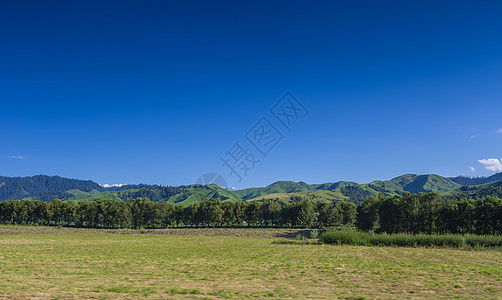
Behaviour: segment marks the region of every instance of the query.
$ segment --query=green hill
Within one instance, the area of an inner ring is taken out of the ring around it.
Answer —
[[[213,184],[209,185],[197,185],[191,185],[174,187],[153,185],[154,186],[142,185],[137,188],[121,191],[109,191],[97,193],[89,193],[69,198],[66,200],[75,201],[91,201],[97,199],[115,199],[121,201],[125,201],[129,199],[141,198],[145,197],[156,202],[168,202],[174,204],[178,204],[189,205],[195,202],[201,201],[208,198],[218,198],[224,201],[239,201],[243,200],[232,191],[229,191]]]
[[[395,183],[392,181],[375,181],[368,184],[363,184],[362,186],[373,191],[377,193],[382,193],[387,196],[399,195],[403,192],[403,188],[399,185]]]
[[[502,198],[502,180],[497,181],[474,186],[463,186],[457,189],[444,193],[444,197],[459,200],[464,198],[475,199],[479,199],[483,198],[487,196],[491,196],[495,197]]]
[[[337,181],[339,182],[332,183],[314,184],[309,186],[314,190],[333,190],[338,189],[343,187],[352,186],[359,186],[359,184],[354,182],[344,181]]]
[[[235,194],[239,196],[244,200],[247,200],[272,194],[285,193],[295,193],[307,191],[311,191],[312,187],[307,184],[303,182],[282,181],[278,181],[266,187],[260,188],[251,188],[235,191]]]
[[[158,202],[168,202],[174,204],[179,204],[188,205],[209,198],[218,198],[224,201],[241,201],[242,199],[233,192],[222,188],[214,184],[206,185],[195,184],[195,185],[178,186],[176,187],[152,185],[142,185],[136,188],[122,191],[109,191],[97,193],[83,193],[66,199],[72,201],[91,201],[97,199],[115,199],[121,201],[131,200],[138,198],[148,198],[153,201]]]
[[[336,202],[344,200],[345,201],[349,201],[349,197],[346,196],[338,190],[329,191],[327,190],[318,190],[314,191],[308,191],[289,193],[274,193],[263,196],[256,197],[246,201],[253,201],[276,200],[286,203],[292,202],[296,202],[300,199],[309,199],[321,202]]]
[[[487,177],[472,177],[460,176],[448,178],[451,180],[463,186],[471,186],[484,184],[502,180],[502,172],[491,175],[491,176]]]
[[[456,183],[449,179],[441,176],[432,174],[426,175],[412,175],[408,174],[395,178],[391,180],[401,186],[403,190],[412,193],[429,192],[444,193],[461,187],[461,184]]]
[[[235,191],[228,190],[213,184],[209,185],[162,186],[156,185],[134,185],[106,188],[94,182],[40,175],[31,177],[0,177],[0,201],[11,199],[26,199],[48,201],[56,198],[73,201],[91,201],[97,199],[115,199],[121,201],[143,197],[156,202],[168,202],[174,204],[188,205],[209,198],[218,198],[224,201],[263,201],[269,199],[278,200],[282,202],[294,202],[305,198],[323,202],[349,201],[357,204],[363,202],[368,196],[382,193],[387,196],[399,195],[405,192],[415,193],[428,192],[435,192],[449,198],[459,199],[468,197],[476,199],[490,195],[502,198],[502,180],[496,181],[491,181],[502,176],[500,173],[486,178],[470,178],[475,181],[487,181],[487,183],[477,185],[463,186],[455,181],[462,181],[461,177],[447,178],[432,174],[425,175],[409,174],[402,175],[390,180],[379,180],[364,184],[347,181],[342,181],[310,185],[304,182],[279,181],[264,187],[251,188]]]
[[[46,201],[56,198],[67,198],[69,194],[68,193],[78,194],[77,190],[86,193],[105,191],[106,189],[94,182],[89,180],[81,180],[65,178],[56,176],[36,175],[38,176],[26,177],[6,177],[0,176],[0,201],[5,200],[27,198]]]

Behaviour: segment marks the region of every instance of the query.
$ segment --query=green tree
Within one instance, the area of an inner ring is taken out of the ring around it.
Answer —
[[[356,218],[356,210],[357,208],[355,204],[349,202],[341,201],[337,203],[335,207],[335,211],[337,211],[337,213],[341,218],[341,223],[345,225],[349,225],[354,223]]]
[[[429,234],[435,233],[439,213],[439,209],[441,204],[441,199],[438,193],[419,193],[420,206],[419,219],[421,221],[418,226],[421,232],[425,232]]]
[[[261,225],[261,221],[260,211],[261,203],[255,202],[253,202],[247,205],[245,215],[246,213],[246,221],[249,225],[254,226]]]
[[[378,198],[373,196],[369,196],[357,209],[356,226],[360,229],[366,231],[375,230],[378,224],[379,216],[378,212],[380,203],[380,199],[383,197]]]
[[[316,221],[316,214],[315,209],[316,205],[314,201],[307,199],[302,199],[298,204],[299,208],[298,213],[298,217],[297,219],[298,225],[303,226],[311,229]]]
[[[317,206],[318,214],[318,222],[320,226],[327,227],[335,225],[336,221],[336,212],[332,204],[330,203],[318,203],[318,208]]]
[[[262,204],[260,208],[261,212],[261,216],[265,224],[268,226],[278,225],[280,222],[280,212],[281,208],[280,204],[276,202],[271,200],[267,200]]]

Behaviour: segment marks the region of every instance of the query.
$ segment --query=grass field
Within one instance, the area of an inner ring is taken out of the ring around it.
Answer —
[[[187,298],[191,299],[242,298],[368,298],[481,298],[496,299],[502,297],[502,253],[497,251],[472,251],[445,249],[311,245],[285,245],[271,243],[278,238],[295,232],[260,229],[238,229],[223,231],[181,229],[185,232],[169,232],[129,231],[117,232],[93,230],[2,226],[0,230],[0,298],[29,299],[136,299]]]

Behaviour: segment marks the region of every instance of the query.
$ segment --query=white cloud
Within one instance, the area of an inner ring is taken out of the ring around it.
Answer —
[[[475,172],[476,169],[474,167],[470,166],[469,169],[471,172]]]
[[[476,138],[476,135],[471,135],[470,138],[472,139]]]
[[[494,172],[502,172],[502,160],[500,160],[495,158],[492,158],[488,159],[482,159],[477,161],[482,164],[485,168],[486,170]]]
[[[502,134],[502,128],[498,130],[495,132]]]
[[[25,159],[28,157],[17,155],[15,156],[7,156],[7,158],[16,159]]]

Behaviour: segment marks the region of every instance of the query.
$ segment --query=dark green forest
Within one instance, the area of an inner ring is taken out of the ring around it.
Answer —
[[[166,202],[157,202],[151,201],[147,198],[136,198],[135,200],[122,202],[113,199],[74,203],[69,201],[62,201],[58,199],[48,202],[37,200],[11,200],[0,202],[0,223],[7,224],[46,225],[55,225],[100,228],[163,228],[175,226],[197,226],[218,227],[227,226],[231,227],[242,226],[319,227],[326,227],[341,224],[351,224],[355,221],[356,213],[356,204],[345,202],[339,202],[334,206],[330,203],[319,203],[309,200],[303,200],[283,206],[274,201],[256,202],[223,202],[219,199],[214,198],[195,203],[189,206],[173,205]]]
[[[399,196],[386,197],[382,195],[369,197],[358,207],[356,224],[359,229],[366,231],[375,231],[389,233],[401,233],[416,234],[420,233],[435,234],[468,234],[497,235],[502,234],[502,199],[491,196],[475,199],[462,199],[458,200],[441,198],[438,193],[427,193],[413,194],[406,192]]]
[[[186,206],[151,201],[147,198],[139,198],[122,202],[114,199],[98,200],[87,202],[77,202],[57,200],[46,202],[38,200],[11,200],[0,202],[0,224],[53,225],[99,228],[162,228],[179,226],[212,227],[264,226],[279,227],[325,228],[334,226],[355,224],[358,229],[365,231],[416,234],[420,233],[433,234],[473,234],[494,235],[502,234],[502,200],[492,196],[476,199],[443,199],[438,193],[427,193],[413,194],[406,192],[399,196],[370,196],[358,207],[352,203],[342,201],[335,204],[304,199],[290,203],[286,203],[269,200],[264,202],[222,201],[216,198],[208,199]]]

